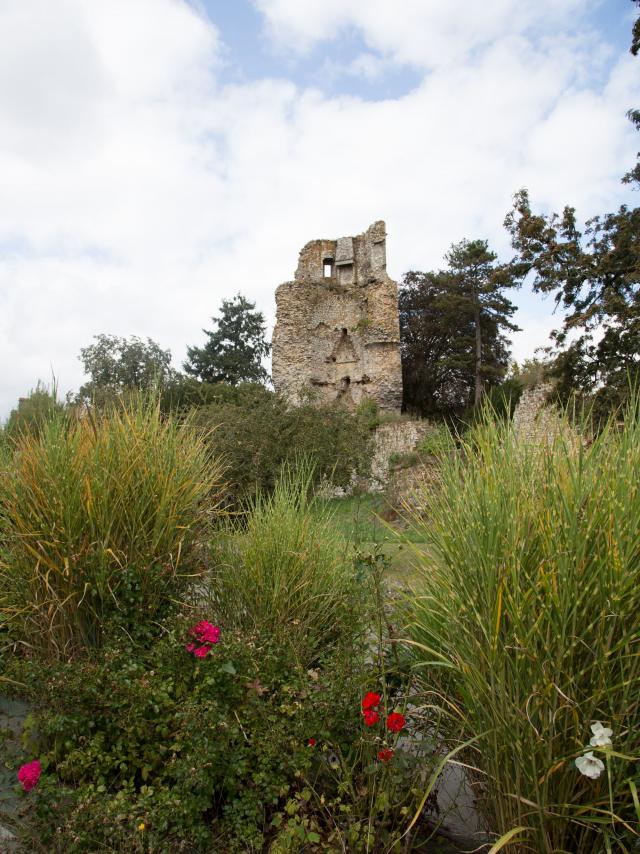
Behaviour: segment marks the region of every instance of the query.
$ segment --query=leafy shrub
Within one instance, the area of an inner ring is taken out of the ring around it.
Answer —
[[[4,428],[6,439],[16,438],[25,433],[29,433],[33,435],[38,435],[46,421],[62,413],[64,409],[63,404],[57,400],[56,388],[55,383],[52,392],[42,383],[38,382],[36,388],[30,391],[27,397],[20,398],[17,407],[12,410]]]
[[[423,506],[413,522],[428,542],[420,562],[410,634],[426,684],[437,685],[463,741],[475,737],[480,754],[471,761],[485,771],[483,802],[490,826],[498,835],[515,832],[509,850],[542,852],[628,850],[640,829],[631,759],[640,757],[640,691],[639,625],[640,591],[639,529],[640,411],[636,401],[620,432],[612,424],[587,448],[568,427],[545,445],[519,441],[506,421],[487,419],[462,445],[462,455],[443,459],[441,491],[423,496]],[[584,751],[593,750],[603,776],[591,780],[578,771]],[[613,750],[588,744],[597,721],[612,730]]]
[[[30,817],[30,831],[50,852],[83,852],[97,850],[169,852],[218,850],[243,852],[262,849],[265,840],[276,832],[269,825],[313,763],[308,738],[330,732],[343,745],[358,732],[357,714],[361,675],[348,657],[333,661],[328,672],[293,672],[284,667],[272,640],[247,642],[223,627],[220,643],[202,660],[185,652],[190,622],[177,621],[149,651],[130,645],[108,645],[100,658],[43,668],[31,662],[28,678],[40,703],[45,702],[49,709],[35,719],[44,772],[36,794],[34,814]]]
[[[389,468],[392,470],[399,470],[412,467],[420,461],[420,455],[416,452],[410,451],[408,452],[395,452],[391,454],[388,459]]]
[[[417,447],[418,451],[427,455],[440,457],[449,453],[456,449],[456,440],[449,426],[444,423],[440,423],[431,425],[420,441]]]
[[[89,413],[76,419],[58,413],[42,426],[40,437],[26,433],[15,441],[10,463],[0,475],[0,613],[16,639],[49,656],[65,656],[100,642],[106,620],[116,620],[131,632],[145,628],[173,598],[186,577],[196,572],[193,556],[198,532],[214,504],[222,470],[190,425],[162,419],[154,402],[140,399],[126,408],[114,404],[94,419]]]
[[[366,423],[340,406],[317,407],[311,404],[293,407],[282,397],[258,385],[248,384],[231,390],[221,384],[219,401],[198,409],[194,416],[197,424],[211,431],[210,444],[215,453],[224,459],[231,501],[241,503],[261,492],[272,491],[283,467],[294,464],[302,457],[313,463],[313,483],[329,482],[337,486],[348,487],[354,471],[366,475],[370,461],[371,433]]]
[[[460,418],[461,423],[468,428],[484,423],[486,409],[490,408],[495,417],[510,421],[513,416],[516,407],[525,389],[525,385],[516,376],[505,380],[499,384],[489,387],[484,395],[480,405],[471,407]]]
[[[380,424],[380,415],[378,403],[375,399],[368,397],[364,397],[357,407],[356,412],[359,419],[368,429],[373,430]]]
[[[282,649],[288,649],[299,664],[309,666],[333,644],[351,638],[361,630],[363,614],[363,587],[356,576],[344,541],[323,506],[309,498],[311,482],[310,469],[299,471],[285,470],[269,496],[257,496],[246,519],[232,525],[231,534],[216,546],[214,575],[209,590],[211,606],[227,624],[256,635],[273,637]]]
[[[374,649],[362,633],[347,649],[333,646],[315,669],[294,668],[275,636],[246,636],[222,626],[220,638],[202,659],[188,652],[193,623],[201,617],[215,618],[203,605],[164,621],[162,636],[145,649],[122,638],[106,645],[101,656],[47,665],[28,659],[15,660],[10,674],[29,686],[29,697],[46,710],[34,717],[24,739],[44,767],[38,788],[28,796],[33,806],[20,830],[23,839],[36,840],[50,854],[104,850],[120,852],[270,851],[274,854],[337,851],[377,854],[399,849],[406,827],[421,798],[433,748],[430,739],[412,738],[419,719],[407,705],[406,673],[387,656],[382,578],[387,562],[375,555],[361,557],[356,568],[376,589],[371,619],[378,642]]]

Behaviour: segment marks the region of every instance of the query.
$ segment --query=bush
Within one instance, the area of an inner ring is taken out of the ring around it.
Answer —
[[[485,771],[482,802],[491,828],[499,835],[515,831],[507,850],[544,852],[626,850],[624,838],[637,838],[639,819],[630,759],[640,757],[640,646],[640,564],[638,545],[640,510],[640,413],[637,400],[619,432],[612,423],[586,448],[568,426],[546,445],[519,441],[506,421],[486,419],[462,445],[462,455],[443,459],[441,491],[423,496],[423,505],[414,522],[428,543],[420,562],[410,635],[426,683],[438,686],[463,739],[474,738],[480,754],[471,760]],[[593,750],[605,771],[597,780],[581,775],[576,763],[586,750]],[[612,729],[613,750],[589,745],[597,721]]]
[[[22,830],[51,852],[121,851],[164,852],[224,850],[230,852],[261,851],[265,840],[277,834],[270,822],[302,785],[299,778],[310,770],[314,756],[307,739],[329,733],[345,746],[358,732],[358,709],[361,673],[348,659],[335,660],[327,674],[288,671],[270,639],[249,642],[222,627],[221,639],[206,658],[198,659],[184,650],[191,621],[182,617],[166,628],[163,637],[146,650],[127,643],[107,644],[101,657],[44,668],[32,662],[20,679],[33,685],[33,698],[48,706],[35,720],[29,740],[37,745],[44,772],[34,798],[34,809]]]
[[[216,569],[210,587],[211,606],[225,622],[250,634],[273,638],[281,648],[289,650],[297,664],[308,667],[336,643],[343,643],[360,632],[363,618],[363,586],[356,576],[345,542],[337,530],[329,513],[309,497],[311,478],[308,468],[300,473],[285,470],[270,495],[257,497],[246,520],[238,521],[218,546],[215,558]]]
[[[27,433],[16,439],[10,461],[0,476],[0,614],[15,639],[37,650],[40,655],[65,657],[85,647],[100,644],[106,621],[115,620],[130,632],[142,630],[165,609],[187,577],[197,572],[194,555],[197,535],[215,503],[215,492],[219,487],[221,469],[189,424],[161,419],[157,406],[150,400],[137,399],[126,408],[114,404],[94,419],[88,412],[77,420],[58,413],[42,426],[40,437]]]
[[[370,430],[375,430],[380,423],[380,413],[377,401],[369,397],[364,397],[358,405],[356,411],[359,420]]]
[[[161,636],[143,648],[121,635],[81,661],[47,663],[15,658],[7,673],[26,688],[26,697],[39,707],[23,738],[29,760],[37,756],[44,770],[36,791],[25,797],[20,821],[12,823],[24,842],[36,840],[48,853],[106,850],[120,852],[272,851],[279,854],[346,850],[374,854],[396,850],[420,802],[433,752],[433,740],[414,734],[421,718],[413,705],[418,696],[409,690],[386,624],[383,579],[387,563],[380,555],[361,556],[356,563],[363,582],[372,584],[372,624],[348,644],[329,646],[316,668],[292,667],[289,657],[273,635],[235,632],[223,625],[218,639],[202,658],[189,652],[196,621],[215,616],[201,604],[160,624]],[[423,839],[432,834],[428,825],[415,826]],[[378,643],[371,645],[371,629]]]
[[[23,739],[29,750],[24,760],[38,757],[44,770],[36,790],[25,797],[24,821],[16,828],[24,842],[36,840],[46,852],[80,854],[89,851],[144,852],[270,851],[276,854],[336,851],[377,854],[409,848],[403,833],[421,800],[433,750],[431,738],[412,738],[420,717],[408,704],[410,694],[400,667],[389,667],[398,654],[386,655],[390,647],[384,612],[382,577],[387,562],[379,554],[359,558],[356,569],[374,586],[372,624],[347,650],[336,646],[326,649],[322,663],[313,669],[291,668],[288,653],[273,635],[247,636],[222,625],[219,639],[201,659],[188,651],[195,621],[217,617],[200,604],[163,622],[162,636],[144,648],[121,636],[82,661],[45,664],[32,659],[16,659],[9,674],[28,686],[28,697],[43,709],[31,722]],[[432,830],[416,826],[423,840]],[[371,628],[378,642],[371,645]]]
[[[51,392],[43,383],[38,382],[36,388],[30,391],[27,397],[20,398],[17,407],[12,410],[5,426],[4,431],[7,439],[17,438],[23,434],[28,433],[37,436],[47,421],[63,412],[64,408],[63,404],[57,400],[57,389],[55,383]]]
[[[456,439],[450,427],[444,423],[431,425],[420,441],[417,447],[418,451],[427,455],[439,457],[450,453],[456,449]]]
[[[347,488],[354,472],[365,475],[370,465],[371,432],[364,421],[340,406],[319,407],[309,404],[293,407],[282,397],[258,385],[247,384],[234,390],[221,385],[219,402],[199,408],[194,416],[197,424],[211,431],[211,448],[225,460],[229,500],[236,505],[251,499],[259,492],[271,492],[283,468],[304,457],[312,463],[314,485],[323,481]]]

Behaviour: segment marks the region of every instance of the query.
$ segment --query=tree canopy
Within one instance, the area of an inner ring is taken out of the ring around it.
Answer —
[[[513,270],[507,265],[500,265],[485,240],[463,241],[452,246],[446,257],[448,269],[434,272],[408,272],[402,279],[399,290],[399,303],[404,395],[404,406],[423,415],[444,415],[459,411],[480,399],[484,390],[500,381],[507,370],[509,351],[505,331],[518,329],[510,320],[516,308],[505,295],[504,290],[518,283]]]
[[[265,321],[262,313],[255,310],[255,305],[239,293],[232,300],[223,299],[219,317],[211,318],[216,326],[214,330],[203,330],[207,337],[204,347],[188,347],[184,370],[190,375],[208,383],[224,382],[234,385],[244,382],[261,382],[266,380],[268,375],[261,361],[270,351],[270,345],[265,339]]]
[[[583,230],[578,227],[574,207],[566,206],[561,214],[541,215],[532,211],[527,190],[521,189],[515,196],[513,208],[506,218],[505,224],[510,233],[521,271],[534,273],[533,287],[536,292],[553,294],[557,305],[565,310],[563,324],[553,334],[554,373],[559,380],[558,391],[565,398],[577,391],[594,395],[611,406],[623,400],[630,382],[640,378],[640,208],[622,205],[617,211],[596,216],[586,222]],[[640,50],[640,16],[634,23],[631,51],[635,56]],[[640,187],[640,162],[621,180]],[[640,131],[640,110],[633,110],[627,115]]]
[[[24,433],[30,433],[34,435],[38,435],[44,423],[56,413],[64,410],[64,404],[57,399],[57,390],[55,381],[51,390],[39,380],[35,389],[31,390],[27,396],[19,398],[17,406],[11,412],[4,428],[6,435],[12,437],[16,437]]]
[[[163,350],[156,342],[149,338],[145,342],[136,336],[125,338],[104,334],[94,336],[96,343],[81,349],[80,358],[85,372],[91,379],[80,388],[79,397],[83,399],[92,399],[98,394],[118,393],[128,389],[147,390],[155,384],[159,385],[174,377],[175,372],[171,367],[171,354],[169,350]]]

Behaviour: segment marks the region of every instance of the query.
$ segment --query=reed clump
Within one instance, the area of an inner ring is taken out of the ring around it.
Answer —
[[[281,649],[288,649],[295,663],[308,666],[338,643],[343,643],[358,635],[363,625],[363,583],[356,575],[353,558],[330,513],[310,496],[313,481],[310,468],[284,469],[271,494],[259,494],[251,504],[246,516],[228,527],[227,533],[217,545],[216,568],[209,587],[213,610],[225,624],[240,628],[263,641],[270,640]]]
[[[640,752],[640,407],[637,399],[628,407],[622,426],[612,421],[591,441],[580,440],[568,422],[545,440],[527,441],[517,437],[510,424],[487,417],[462,443],[459,454],[442,459],[440,490],[424,494],[413,520],[428,545],[417,555],[409,632],[412,649],[424,684],[438,695],[450,721],[449,741],[476,739],[470,762],[480,769],[477,792],[489,826],[507,851],[556,852],[626,851],[633,849],[640,827],[636,764]],[[588,766],[582,759],[589,750],[600,764]],[[612,730],[610,739],[601,737],[604,728]]]
[[[26,432],[13,441],[0,474],[0,614],[13,639],[34,649],[39,655],[64,658],[101,643],[107,623],[114,620],[130,633],[154,620],[177,595],[189,577],[199,572],[196,549],[202,527],[215,511],[222,473],[221,464],[211,455],[202,437],[186,422],[162,417],[155,400],[138,396],[125,404],[114,402],[99,413],[55,413],[36,436]]]

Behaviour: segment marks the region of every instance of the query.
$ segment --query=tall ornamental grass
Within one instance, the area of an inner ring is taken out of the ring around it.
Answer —
[[[113,404],[101,414],[70,417],[59,413],[43,424],[39,437],[26,432],[12,444],[12,452],[0,474],[0,614],[14,638],[46,655],[60,658],[101,642],[106,621],[116,620],[129,630],[136,630],[156,617],[178,591],[187,576],[197,572],[194,550],[201,526],[216,504],[221,465],[208,453],[203,439],[187,424],[162,418],[154,401],[138,398],[125,406]]]
[[[487,418],[462,445],[460,455],[442,460],[442,490],[422,496],[421,512],[414,515],[414,524],[422,531],[428,547],[417,556],[410,640],[426,687],[434,691],[449,714],[451,744],[477,738],[468,761],[480,769],[477,792],[498,847],[511,852],[596,852],[637,850],[640,810],[637,798],[640,745],[640,412],[637,400],[626,414],[623,428],[612,423],[590,444],[577,437],[566,422],[548,442],[519,440],[509,423]]]
[[[311,479],[309,471],[295,472],[286,469],[270,494],[259,494],[251,506],[246,518],[232,525],[218,547],[217,566],[209,588],[213,608],[224,624],[240,628],[262,641],[273,640],[278,648],[289,651],[295,663],[308,666],[337,643],[348,641],[360,630],[363,615],[362,584],[355,574],[353,558],[330,513],[309,496]]]

